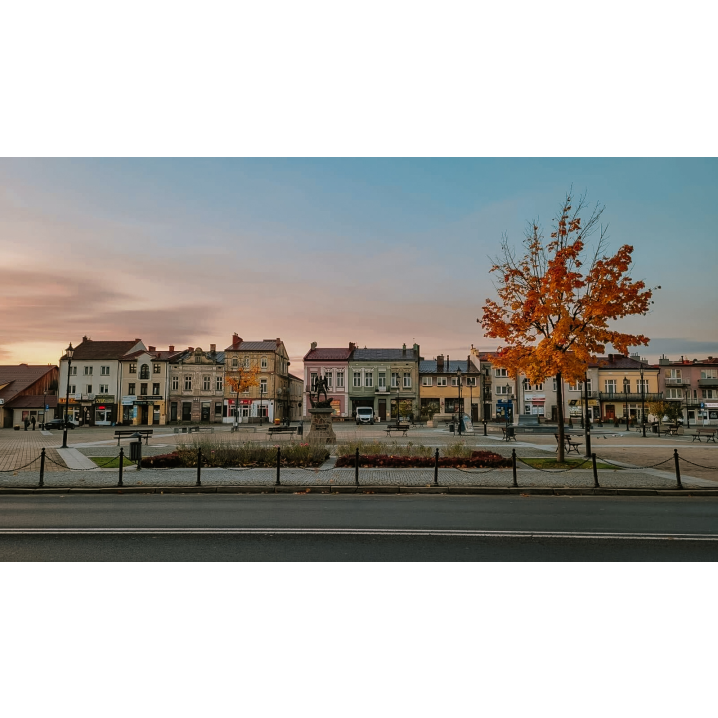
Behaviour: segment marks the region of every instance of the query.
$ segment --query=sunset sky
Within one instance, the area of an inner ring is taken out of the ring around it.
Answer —
[[[661,287],[650,315],[622,325],[652,337],[651,346],[640,353],[654,360],[661,354],[699,356],[718,353],[715,268],[718,264],[718,163],[713,159],[470,159],[32,160],[0,160],[0,241],[4,270],[0,290],[0,363],[55,363],[69,342],[76,344],[84,334],[96,340],[141,338],[146,344],[226,348],[234,331],[247,340],[282,337],[297,373],[312,340],[323,346],[391,347],[418,342],[426,359],[441,353],[465,357],[470,345],[493,349],[497,342],[484,339],[477,321],[484,300],[495,295],[487,269],[504,233],[518,246],[527,220],[538,217],[546,230],[569,186],[606,206],[604,220],[610,224],[610,250],[628,242],[635,246],[633,277]]]

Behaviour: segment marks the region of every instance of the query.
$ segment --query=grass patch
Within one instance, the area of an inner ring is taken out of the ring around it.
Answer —
[[[111,459],[111,461],[109,457],[86,457],[102,468],[119,468],[119,457],[115,457]],[[124,462],[123,466],[133,466],[135,462],[130,461],[127,457],[124,457]]]
[[[578,458],[567,458],[560,464],[556,458],[522,458],[518,463],[523,462],[535,468],[546,469],[567,469],[586,462],[582,468],[589,470],[593,467],[590,459]],[[601,469],[622,470],[618,467],[597,461],[597,469]]]

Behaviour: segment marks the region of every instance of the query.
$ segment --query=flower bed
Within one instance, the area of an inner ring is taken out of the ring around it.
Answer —
[[[360,455],[359,466],[367,468],[433,468],[435,464],[435,457],[417,456],[399,456],[383,454]],[[486,451],[473,451],[469,457],[439,457],[439,467],[448,468],[502,468],[511,467],[511,460],[494,453]],[[336,467],[355,467],[355,456],[351,455],[339,456]]]

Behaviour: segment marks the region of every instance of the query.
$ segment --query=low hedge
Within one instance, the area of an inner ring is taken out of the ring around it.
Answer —
[[[196,468],[197,452],[176,452],[154,456],[142,457],[141,468]],[[219,461],[214,459],[211,453],[209,455],[202,453],[203,467],[210,468],[235,467],[252,468],[276,468],[276,453],[272,453],[270,457],[263,460],[257,460],[247,463],[228,460],[226,456],[218,457]],[[287,468],[299,467],[314,468],[320,466],[330,454],[325,451],[322,460],[309,458],[290,459],[280,458],[280,466]]]
[[[435,464],[435,457],[415,456],[398,456],[383,454],[374,454],[370,455],[360,455],[359,466],[366,468],[433,468]],[[512,465],[511,460],[494,453],[486,451],[473,451],[470,457],[439,457],[439,467],[448,468],[506,468]],[[355,467],[355,456],[351,455],[338,457],[336,467]]]

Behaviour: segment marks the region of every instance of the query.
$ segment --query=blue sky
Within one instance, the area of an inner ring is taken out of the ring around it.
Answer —
[[[718,259],[718,163],[712,159],[182,159],[0,160],[0,245],[19,277],[0,288],[8,311],[0,321],[2,361],[55,361],[63,347],[85,334],[97,339],[142,337],[148,345],[227,345],[234,330],[246,339],[282,337],[296,362],[315,340],[321,345],[396,346],[416,340],[427,358],[441,352],[464,356],[470,344],[491,349],[475,320],[486,297],[493,296],[488,256],[496,253],[503,231],[518,246],[527,220],[539,218],[546,230],[567,189],[588,193],[588,202],[605,204],[611,251],[626,243],[635,245],[633,276],[662,287],[650,316],[626,321],[625,328],[642,331],[653,339],[646,356],[718,354],[718,331],[713,317],[718,296],[714,277]]]

